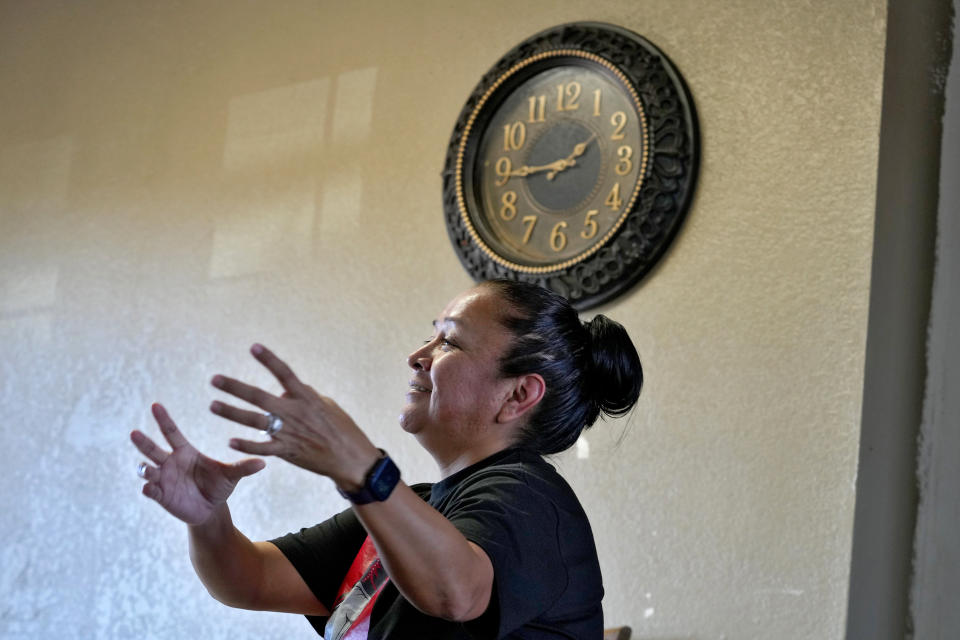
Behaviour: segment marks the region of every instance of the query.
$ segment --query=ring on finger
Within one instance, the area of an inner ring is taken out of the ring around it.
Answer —
[[[273,413],[265,413],[265,415],[268,421],[268,427],[261,432],[266,435],[272,437],[283,428],[284,424],[282,418]]]
[[[141,478],[145,478],[148,466],[146,462],[141,462],[137,468],[137,475]]]

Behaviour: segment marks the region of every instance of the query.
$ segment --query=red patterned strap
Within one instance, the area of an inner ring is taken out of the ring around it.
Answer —
[[[333,610],[324,630],[324,640],[367,640],[371,613],[375,601],[382,589],[389,579],[381,563],[372,540],[368,535],[361,547],[338,590]]]

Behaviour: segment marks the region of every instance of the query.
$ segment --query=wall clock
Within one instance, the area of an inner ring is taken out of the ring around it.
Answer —
[[[678,71],[660,50],[639,35],[613,25],[581,22],[563,25],[538,33],[515,46],[484,75],[461,111],[449,143],[443,176],[444,215],[450,239],[465,269],[477,280],[508,278],[535,282],[565,295],[580,310],[611,300],[638,282],[657,263],[673,240],[691,203],[699,161],[699,137],[693,101]]]

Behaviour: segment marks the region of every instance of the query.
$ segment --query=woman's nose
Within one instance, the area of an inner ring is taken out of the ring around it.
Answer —
[[[419,349],[410,354],[407,359],[408,365],[415,370],[422,370],[429,371],[431,359],[430,354],[431,345],[429,343],[424,345]]]

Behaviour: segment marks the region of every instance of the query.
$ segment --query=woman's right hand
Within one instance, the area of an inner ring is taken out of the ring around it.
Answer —
[[[190,525],[198,525],[206,522],[217,508],[224,504],[240,479],[260,471],[266,465],[262,459],[250,458],[231,464],[220,462],[202,454],[189,443],[160,404],[153,404],[152,412],[165,438],[172,448],[169,453],[158,446],[146,435],[136,429],[130,436],[133,443],[156,467],[144,462],[142,476],[147,481],[142,490],[144,495],[154,500],[174,516]]]

